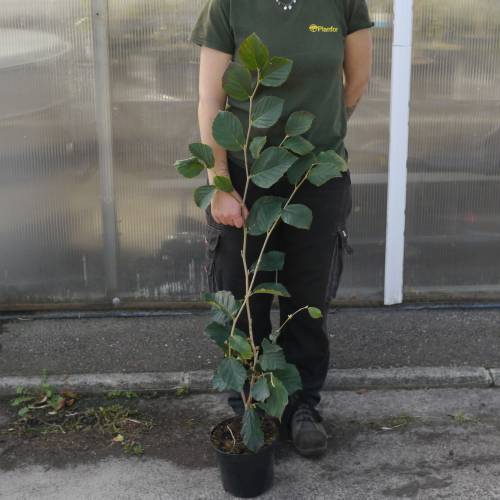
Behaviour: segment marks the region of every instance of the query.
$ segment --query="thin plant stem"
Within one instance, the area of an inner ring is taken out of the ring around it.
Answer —
[[[229,425],[226,426],[230,433],[232,437],[233,441],[233,448],[236,444],[236,440],[234,435]]]
[[[246,223],[243,226],[243,242],[241,254],[243,263],[245,279],[245,295],[244,300],[238,311],[237,315],[233,318],[233,322],[230,334],[231,338],[234,334],[237,321],[239,318],[243,309],[246,308],[249,328],[249,336],[251,341],[251,345],[254,357],[257,357],[257,352],[253,336],[253,328],[249,302],[248,303],[249,294],[248,296],[249,274],[246,261],[247,241],[248,237]],[[251,120],[253,100],[259,86],[260,74],[260,70],[257,68],[257,83],[250,97],[249,105],[247,133],[244,146],[243,147],[246,177],[244,191],[241,203],[241,210],[244,207],[248,190],[250,179],[249,172],[247,151],[251,128]],[[230,354],[230,346],[229,348],[229,356]]]
[[[255,374],[258,357],[258,348],[255,344],[253,333],[253,327],[250,304],[250,299],[258,270],[266,247],[272,233],[281,218],[277,218],[267,232],[256,262],[255,270],[251,279],[246,260],[247,252],[248,230],[245,222],[243,226],[243,241],[241,253],[244,271],[245,281],[245,295],[242,303],[233,319],[230,335],[230,337],[234,336],[237,322],[244,309],[246,310],[248,323],[248,333],[253,354],[253,364],[251,370],[251,376],[248,397],[246,398],[242,389],[241,393],[246,409],[250,408],[252,397],[251,393],[255,380]],[[248,144],[250,136],[251,126],[251,119],[253,100],[259,87],[260,75],[259,69],[257,69],[257,83],[250,97],[249,103],[248,124],[245,143],[243,147],[246,177],[244,190],[242,200],[240,204],[243,210],[247,196],[250,179],[248,163]],[[310,169],[313,165],[308,170],[299,183],[295,185],[290,197],[286,201],[283,208],[286,208],[293,198],[298,190],[306,179]],[[291,317],[304,308],[301,308],[287,319],[280,329],[282,328]],[[288,136],[284,137],[279,146],[281,146]],[[228,355],[232,353],[229,345]]]
[[[288,315],[287,319],[285,320],[277,330],[275,330],[275,339],[277,339],[279,335],[280,332],[287,323],[297,314],[301,311],[307,309],[308,309],[309,306],[303,306],[295,311],[294,313]]]

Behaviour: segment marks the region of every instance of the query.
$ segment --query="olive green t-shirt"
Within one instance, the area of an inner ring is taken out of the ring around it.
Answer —
[[[289,78],[279,87],[259,87],[256,96],[273,95],[285,99],[282,117],[272,127],[265,129],[252,129],[250,136],[268,135],[266,146],[278,145],[284,137],[284,126],[287,118],[292,111],[305,110],[315,114],[312,126],[303,136],[316,146],[314,153],[331,148],[347,160],[347,153],[344,143],[347,126],[347,119],[343,91],[344,38],[353,31],[373,27],[365,0],[297,0],[292,9],[285,10],[277,4],[276,0],[207,0],[201,11],[189,37],[189,41],[198,45],[204,45],[231,54],[235,61],[235,52],[245,38],[254,31],[269,48],[270,56],[280,56],[292,59],[293,63]],[[228,110],[237,115],[246,131],[248,124],[248,101],[239,101],[228,96]],[[227,151],[228,158],[244,167],[243,151]]]

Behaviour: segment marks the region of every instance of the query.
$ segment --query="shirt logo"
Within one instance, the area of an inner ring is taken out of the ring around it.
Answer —
[[[310,32],[338,32],[339,28],[336,26],[331,25],[329,26],[325,26],[319,25],[312,23],[314,24],[310,24],[308,28]]]

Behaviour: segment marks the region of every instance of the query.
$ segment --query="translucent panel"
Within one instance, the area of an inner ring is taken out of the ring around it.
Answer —
[[[498,296],[500,289],[500,56],[500,3],[496,0],[420,0],[415,3],[412,93],[411,101],[405,260],[405,294],[408,298],[420,295],[446,294],[447,298],[460,295],[472,296],[482,292]]]
[[[371,16],[376,25],[372,30],[374,41],[374,59],[372,76],[368,90],[349,122],[346,145],[349,151],[350,168],[353,187],[353,209],[349,222],[354,253],[344,259],[345,264],[344,272],[338,294],[338,298],[372,298],[379,299],[383,297],[386,208],[390,92],[390,60],[392,44],[392,0],[368,0],[368,4]]]
[[[89,14],[85,2],[78,0],[53,0],[41,2],[30,0],[2,0],[0,23],[0,303],[57,302],[99,296],[103,293],[98,180],[95,152],[95,124],[93,90],[93,66]]]
[[[186,40],[204,1],[110,0],[110,31],[115,173],[115,185],[120,241],[120,293],[131,298],[196,299],[204,286],[203,259],[203,219],[201,211],[192,203],[192,190],[201,180],[182,180],[172,167],[175,160],[186,156],[187,144],[199,140],[196,110],[199,49]],[[352,164],[355,203],[352,219],[354,255],[347,258],[339,297],[351,296],[382,295],[385,220],[389,94],[389,60],[392,31],[392,1],[371,0],[370,5],[375,23],[375,70],[369,92],[350,123],[349,142]]]
[[[187,156],[188,143],[199,141],[197,118],[197,47],[188,42],[188,35],[202,3],[180,0],[110,0],[109,5],[114,148],[114,177],[120,249],[119,277],[120,295],[135,299],[165,299],[174,300],[198,298],[204,276],[202,271],[204,250],[202,212],[193,203],[192,192],[202,179],[184,180],[172,166],[176,160]]]

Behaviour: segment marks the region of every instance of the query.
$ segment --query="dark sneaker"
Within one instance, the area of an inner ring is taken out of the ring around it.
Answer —
[[[323,419],[317,410],[311,405],[305,402],[303,402],[298,405],[291,418],[290,426],[291,438],[296,449],[301,455],[309,457],[322,455],[327,449],[327,441],[328,435],[322,423]]]

